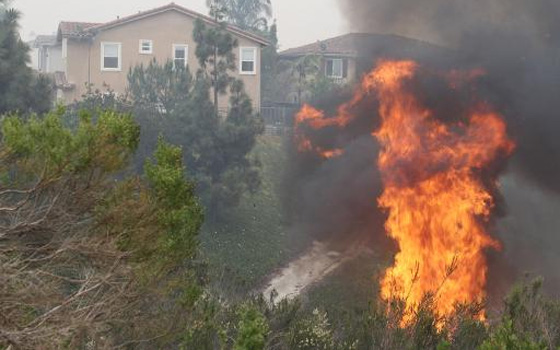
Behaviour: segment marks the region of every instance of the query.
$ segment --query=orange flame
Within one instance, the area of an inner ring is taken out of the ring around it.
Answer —
[[[378,162],[385,188],[378,205],[390,211],[386,226],[387,233],[398,242],[399,248],[393,267],[389,268],[381,282],[381,292],[383,299],[398,298],[404,299],[409,310],[413,310],[427,293],[432,293],[436,296],[435,303],[436,312],[444,316],[453,313],[456,303],[479,302],[484,299],[487,271],[487,265],[484,250],[488,248],[500,249],[499,243],[488,235],[483,224],[489,219],[493,205],[493,198],[476,174],[476,169],[482,169],[490,165],[501,154],[510,154],[515,146],[507,137],[505,124],[498,114],[490,112],[471,114],[468,125],[454,125],[454,130],[434,119],[430,111],[422,107],[414,96],[403,88],[403,82],[414,75],[416,64],[410,61],[382,62],[374,72],[380,104],[381,128],[374,134],[382,148]]]
[[[381,145],[378,165],[384,182],[384,191],[378,201],[380,207],[388,210],[389,215],[385,225],[387,234],[395,240],[399,249],[392,267],[387,270],[381,280],[381,296],[387,300],[397,298],[405,301],[408,312],[402,321],[405,325],[424,296],[429,293],[435,296],[435,311],[441,316],[451,315],[458,303],[479,302],[484,299],[487,274],[487,263],[484,251],[489,248],[500,249],[500,244],[486,233],[485,224],[489,219],[494,205],[493,197],[480,178],[480,171],[491,166],[499,157],[511,154],[515,146],[506,134],[506,126],[501,116],[485,107],[471,113],[468,122],[447,125],[434,118],[432,112],[421,105],[415,95],[407,90],[404,83],[415,76],[418,67],[414,61],[380,61],[376,69],[366,75],[351,101],[341,106],[336,117],[328,118],[320,111],[310,106],[304,106],[297,117],[296,128],[307,125],[315,129],[333,126],[345,127],[356,117],[348,111],[371,92],[376,92],[380,105],[381,128],[372,134]],[[468,73],[451,72],[447,77],[451,88],[482,75],[482,71],[476,70]],[[301,151],[325,152],[315,147],[300,131],[298,138]]]
[[[314,146],[311,141],[306,137],[304,132],[300,129],[303,124],[307,124],[314,129],[320,129],[329,126],[337,125],[341,126],[345,124],[335,120],[337,118],[326,118],[323,112],[316,109],[309,105],[305,104],[295,117],[296,127],[295,139],[297,146],[299,152],[313,152],[326,159],[329,159],[341,156],[344,152],[340,149],[331,149],[327,150],[317,146]]]

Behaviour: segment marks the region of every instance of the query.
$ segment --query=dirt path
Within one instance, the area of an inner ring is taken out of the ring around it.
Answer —
[[[354,245],[342,253],[330,249],[328,244],[315,241],[310,249],[271,277],[264,290],[263,293],[267,299],[275,289],[277,295],[275,300],[291,299],[296,297],[313,284],[320,281],[334,271],[343,264],[351,259],[355,258],[362,249],[362,246],[358,244]]]

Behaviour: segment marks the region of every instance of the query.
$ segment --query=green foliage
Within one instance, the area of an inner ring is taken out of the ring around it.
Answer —
[[[236,206],[245,192],[254,192],[260,187],[260,180],[259,171],[260,163],[256,160],[248,157],[256,142],[256,136],[264,132],[264,125],[261,119],[254,116],[251,101],[244,91],[242,81],[236,81],[231,86],[230,108],[227,118],[221,124],[216,135],[213,156],[207,164],[207,173],[214,171],[217,176],[213,176],[209,184],[212,194],[209,206],[210,212],[219,213],[229,207]]]
[[[543,279],[536,279],[528,282],[526,281],[514,287],[512,291],[507,297],[505,301],[504,322],[511,322],[511,326],[515,333],[535,344],[544,344],[550,349],[554,349],[560,347],[560,302],[547,297],[543,294],[542,288],[543,286]]]
[[[227,333],[225,329],[225,324],[223,318],[230,312],[227,306],[221,305],[213,299],[205,298],[199,302],[194,310],[191,323],[184,333],[180,348],[183,350],[206,350],[223,349],[224,345],[227,341]]]
[[[127,162],[138,144],[139,134],[139,127],[133,120],[132,115],[106,111],[101,115],[95,124],[88,111],[82,111],[77,132],[63,126],[62,119],[65,112],[64,108],[59,108],[42,118],[33,116],[27,122],[15,115],[7,117],[3,120],[2,127],[4,146],[9,152],[28,159],[32,157],[35,161],[32,166],[44,165],[47,175],[66,172],[71,173],[77,173],[93,166],[104,172],[113,172],[122,168]]]
[[[277,78],[279,77],[281,70],[281,65],[279,64],[278,49],[278,29],[275,21],[271,26],[260,31],[259,34],[267,39],[270,44],[261,50],[261,87],[263,103],[284,102],[287,100],[278,98],[282,95],[282,90],[283,86]]]
[[[134,98],[135,108],[159,108],[168,113],[175,113],[174,108],[180,104],[185,102],[189,96],[188,92],[192,90],[193,80],[189,70],[181,66],[175,67],[171,60],[159,65],[154,58],[146,68],[142,65],[131,68],[128,74],[128,88],[129,92]]]
[[[201,19],[196,19],[193,33],[193,38],[197,45],[195,53],[201,68],[197,75],[203,74],[207,76],[211,84],[214,97],[213,103],[217,110],[219,107],[219,95],[225,94],[229,86],[235,80],[228,74],[236,69],[236,57],[233,51],[238,45],[238,41],[226,30],[223,24],[211,26],[207,26]]]
[[[181,145],[184,151],[184,162],[187,166],[189,176],[194,179],[197,185],[197,191],[207,209],[211,220],[216,220],[229,208],[237,205],[243,193],[255,190],[259,184],[258,163],[249,156],[258,136],[264,129],[262,120],[254,114],[251,101],[245,93],[241,82],[233,82],[230,87],[230,108],[226,118],[221,118],[216,112],[215,106],[210,99],[210,82],[204,74],[199,74],[194,81],[187,70],[175,70],[170,62],[163,65],[153,62],[147,67],[135,67],[129,77],[130,94],[133,101],[136,118],[143,127],[143,139],[139,149],[142,155],[149,154],[155,146],[157,135],[161,134],[172,143]],[[165,105],[164,111],[154,111],[153,106]]]
[[[298,350],[328,350],[334,348],[333,332],[330,326],[328,318],[326,313],[315,309],[312,314],[300,321],[294,324],[291,331],[290,342],[291,349]]]
[[[5,8],[1,10],[0,23],[0,115],[12,111],[18,111],[24,113],[34,112],[39,113],[44,113],[50,110],[53,93],[53,84],[49,77],[41,75],[37,75],[26,65],[29,61],[29,48],[21,39],[18,32],[19,28],[18,22],[20,17],[20,13],[13,9]],[[7,6],[4,2],[3,6]]]
[[[182,159],[182,150],[178,147],[167,144],[160,139],[153,160],[146,163],[146,176],[153,191],[153,195],[157,211],[156,215],[160,226],[165,232],[160,243],[161,248],[158,252],[159,258],[165,260],[168,265],[194,258],[197,251],[198,243],[196,238],[203,221],[203,215],[194,192],[194,184],[189,182],[185,181],[185,171]]]
[[[264,350],[266,339],[269,329],[267,322],[263,314],[255,307],[251,305],[248,305],[241,308],[240,313],[240,319],[238,325],[238,332],[233,349],[236,350]]]
[[[271,0],[207,0],[206,2],[210,10],[212,16],[221,20],[224,20],[245,30],[259,31],[267,27],[267,22],[272,15],[272,7]]]
[[[545,345],[532,342],[519,336],[514,330],[512,321],[505,320],[492,334],[489,339],[484,342],[480,348],[480,350],[544,350],[548,349]]]
[[[284,140],[281,136],[260,136],[255,147],[249,155],[261,161],[261,185],[256,193],[243,193],[238,206],[229,209],[224,219],[216,223],[206,222],[201,233],[202,251],[209,261],[211,270],[216,276],[214,283],[221,284],[220,293],[229,297],[243,295],[248,290],[252,290],[261,280],[299,254],[310,241],[309,237],[303,237],[297,230],[291,230],[289,224],[283,215],[282,204],[279,196],[282,192],[282,183],[287,160]],[[226,277],[231,280],[222,281]]]
[[[2,225],[0,244],[0,316],[0,328],[11,335],[0,340],[20,349],[57,348],[63,343],[75,349],[81,343],[107,332],[107,325],[122,317],[122,312],[134,302],[133,297],[122,298],[135,281],[121,254],[116,248],[114,239],[98,230],[100,222],[96,220],[97,206],[112,193],[115,175],[126,167],[137,144],[139,129],[130,116],[105,110],[95,122],[87,112],[83,112],[76,128],[70,128],[61,123],[65,110],[60,108],[41,118],[35,116],[26,119],[16,114],[3,118],[1,125],[2,137],[0,144],[1,203],[0,218]],[[85,307],[97,317],[93,319],[79,312]]]

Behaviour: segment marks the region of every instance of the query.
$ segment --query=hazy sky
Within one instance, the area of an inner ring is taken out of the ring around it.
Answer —
[[[12,6],[22,11],[21,29],[23,38],[27,40],[34,34],[50,34],[55,32],[60,21],[104,22],[114,19],[118,16],[125,16],[167,4],[173,0],[12,0]],[[337,0],[273,0],[274,15],[278,24],[281,49],[297,46],[345,33],[345,26],[337,5]],[[205,0],[174,0],[174,2],[190,9],[206,14]]]

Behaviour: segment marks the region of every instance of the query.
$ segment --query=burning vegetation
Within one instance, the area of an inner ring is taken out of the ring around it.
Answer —
[[[431,110],[425,107],[407,85],[420,69],[415,61],[380,61],[375,69],[365,76],[361,85],[350,102],[341,106],[337,117],[329,118],[322,112],[310,106],[305,106],[298,115],[296,141],[301,152],[316,152],[325,158],[342,155],[342,149],[326,149],[306,137],[305,130],[332,127],[344,128],[357,117],[351,111],[365,99],[378,99],[378,111],[370,111],[370,118],[380,118],[379,127],[371,132],[381,147],[377,164],[380,171],[384,189],[377,204],[389,214],[384,227],[388,235],[396,241],[398,249],[393,266],[386,271],[381,281],[381,295],[385,300],[398,299],[405,301],[408,312],[404,314],[403,323],[428,293],[435,297],[435,311],[442,316],[453,314],[456,304],[482,302],[486,295],[485,289],[488,266],[485,255],[485,249],[500,249],[500,243],[489,235],[486,228],[493,212],[497,172],[491,171],[495,162],[511,154],[515,145],[507,136],[506,125],[501,116],[482,103],[472,106],[462,121],[446,123],[436,118]],[[462,74],[455,71],[448,75],[451,89],[458,80],[465,81],[480,76],[480,70]]]

